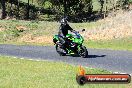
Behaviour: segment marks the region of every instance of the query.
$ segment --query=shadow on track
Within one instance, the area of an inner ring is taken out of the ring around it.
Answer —
[[[101,57],[105,57],[107,55],[89,55],[85,58],[96,58]],[[78,55],[73,55],[70,57],[81,57]],[[71,55],[66,55],[69,56]]]
[[[88,55],[87,58],[94,58],[101,57],[105,57],[107,55]]]

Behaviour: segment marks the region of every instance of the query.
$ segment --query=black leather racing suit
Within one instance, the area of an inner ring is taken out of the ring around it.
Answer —
[[[65,39],[67,34],[68,34],[68,30],[73,31],[73,29],[67,24],[61,24],[59,30],[58,34],[59,36],[59,40],[62,45],[63,45],[67,42],[66,41]]]

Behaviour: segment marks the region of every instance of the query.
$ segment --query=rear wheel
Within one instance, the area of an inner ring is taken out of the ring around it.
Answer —
[[[65,56],[66,54],[65,50],[60,46],[61,45],[56,44],[56,49],[57,53],[61,56]]]
[[[88,56],[88,52],[85,46],[81,46],[78,52],[79,56],[80,56],[84,58],[86,58]]]

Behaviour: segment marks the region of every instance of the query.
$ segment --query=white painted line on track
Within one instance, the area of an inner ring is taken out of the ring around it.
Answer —
[[[25,58],[21,58],[19,59],[23,59]]]

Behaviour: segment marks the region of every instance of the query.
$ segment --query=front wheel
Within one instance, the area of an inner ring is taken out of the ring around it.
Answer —
[[[79,56],[80,56],[84,58],[86,58],[88,56],[88,52],[85,46],[81,46],[79,50],[78,51]]]

